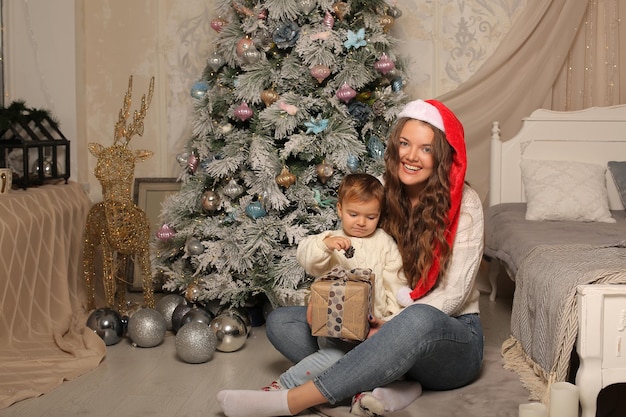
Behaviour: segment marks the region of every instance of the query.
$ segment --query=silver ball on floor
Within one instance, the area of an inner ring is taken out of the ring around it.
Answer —
[[[229,316],[237,316],[244,323],[246,330],[246,336],[250,335],[252,325],[252,321],[250,315],[248,311],[245,307],[230,307],[222,311],[217,315],[221,314]]]
[[[245,324],[238,315],[232,314],[225,314],[221,313],[210,322],[210,327],[214,332],[218,340],[217,350],[223,352],[233,352],[241,348],[245,344],[247,337],[247,330]]]
[[[184,297],[178,294],[167,294],[157,302],[155,308],[158,311],[162,314],[166,321],[167,330],[172,330],[173,327],[172,320],[173,313],[176,307],[186,301],[185,300]]]
[[[143,347],[153,347],[159,345],[163,341],[166,331],[167,324],[163,315],[154,309],[144,308],[138,311],[129,318],[128,325],[128,335],[135,346]]]
[[[174,310],[172,314],[172,329],[175,333],[179,330],[182,325],[182,319],[185,315],[185,314],[191,310],[192,306],[186,300],[178,305]]]
[[[207,324],[199,322],[190,322],[183,325],[179,330],[175,338],[175,345],[178,356],[184,361],[188,363],[203,363],[209,361],[212,357],[215,351],[218,342],[215,333]]]
[[[86,326],[91,329],[104,341],[107,346],[118,343],[121,339],[125,331],[122,319],[119,313],[109,308],[98,308],[91,313],[87,319]]]
[[[181,319],[180,328],[184,327],[184,325],[193,322],[199,322],[209,326],[214,317],[210,312],[203,308],[197,306],[193,306]]]

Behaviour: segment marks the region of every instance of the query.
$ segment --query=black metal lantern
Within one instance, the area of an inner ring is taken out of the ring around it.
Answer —
[[[15,101],[7,108],[0,108],[0,167],[12,168],[13,172],[13,183],[24,189],[33,185],[40,185],[47,181],[62,179],[67,183],[70,173],[70,156],[69,141],[61,132],[58,127],[58,123],[45,111],[26,108],[23,102]]]

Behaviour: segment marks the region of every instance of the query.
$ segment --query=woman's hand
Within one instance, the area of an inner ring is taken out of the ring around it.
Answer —
[[[349,238],[342,236],[327,236],[323,241],[326,246],[330,250],[346,250],[351,247],[351,242]]]
[[[368,317],[369,325],[370,323],[370,328],[368,333],[367,338],[369,338],[375,334],[382,326],[385,322],[371,315]]]

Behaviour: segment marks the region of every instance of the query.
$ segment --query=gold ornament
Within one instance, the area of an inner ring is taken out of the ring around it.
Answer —
[[[388,15],[384,15],[379,18],[379,22],[382,26],[385,33],[387,33],[393,25],[395,21],[395,19],[391,16]]]
[[[132,90],[132,76],[130,76],[128,86],[114,131],[114,144],[107,148],[97,143],[88,144],[89,151],[97,158],[94,174],[102,186],[103,201],[93,206],[87,215],[83,257],[84,275],[87,287],[88,309],[95,309],[95,262],[96,248],[101,245],[103,250],[103,275],[106,305],[122,313],[127,307],[125,300],[126,285],[124,280],[127,261],[133,255],[141,267],[144,305],[154,309],[153,283],[149,254],[150,222],[145,212],[133,203],[131,196],[131,188],[134,175],[135,163],[152,157],[153,152],[146,150],[131,151],[128,147],[128,143],[134,135],[142,136],[144,129],[143,121],[151,102],[154,88],[154,77],[151,77],[148,96],[142,95],[140,111],[134,111],[132,123],[127,123],[130,113]]]
[[[193,302],[197,301],[197,299],[200,293],[200,290],[195,282],[189,284],[185,292],[185,299],[191,302]]]
[[[290,172],[288,168],[285,165],[282,169],[280,174],[276,176],[275,180],[278,185],[282,186],[287,189],[296,182],[296,176]]]
[[[333,10],[335,14],[339,19],[341,21],[343,20],[349,9],[348,4],[345,2],[341,1],[333,4]]]
[[[213,190],[209,190],[204,192],[201,198],[202,207],[208,212],[212,212],[216,211],[219,207],[221,203],[219,195]]]
[[[316,172],[320,181],[322,184],[326,184],[327,180],[331,178],[334,173],[334,169],[332,165],[325,162],[321,163],[316,166]]]
[[[267,107],[268,107],[275,102],[281,97],[279,95],[275,90],[271,89],[266,89],[268,90],[264,90],[261,94],[261,99]]]

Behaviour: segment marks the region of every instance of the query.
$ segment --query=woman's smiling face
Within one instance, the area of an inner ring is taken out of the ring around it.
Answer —
[[[434,167],[433,147],[434,133],[431,127],[425,123],[415,119],[405,122],[398,139],[398,150],[399,156],[398,177],[402,184],[408,187],[415,187],[420,189],[424,186],[426,181],[432,174]]]

